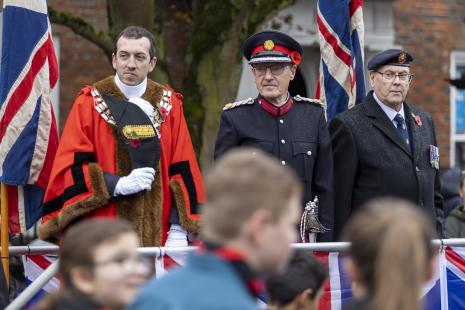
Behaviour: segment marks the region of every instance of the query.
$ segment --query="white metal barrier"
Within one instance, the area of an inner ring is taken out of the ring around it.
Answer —
[[[51,279],[55,276],[58,271],[58,260],[51,265],[13,301],[5,310],[19,310]],[[346,242],[330,242],[326,243],[295,243],[291,245],[294,248],[312,251],[335,252],[340,252],[349,248],[350,243]],[[10,246],[10,255],[16,256],[23,255],[33,255],[58,254],[58,246]],[[143,255],[159,257],[163,256],[165,252],[168,248],[170,253],[192,251],[196,249],[196,247],[178,247],[174,248],[158,247],[144,247],[137,250]],[[436,239],[431,242],[436,246],[440,247],[449,246],[465,246],[465,238],[460,239]]]

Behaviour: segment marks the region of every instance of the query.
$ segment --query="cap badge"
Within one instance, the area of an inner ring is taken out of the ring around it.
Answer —
[[[273,50],[273,49],[275,45],[273,41],[271,40],[266,40],[263,44],[265,50],[269,51]]]
[[[401,52],[398,57],[398,63],[402,64],[406,62],[407,57],[405,52]]]

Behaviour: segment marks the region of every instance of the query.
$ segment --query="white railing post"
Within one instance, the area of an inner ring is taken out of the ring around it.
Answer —
[[[15,299],[4,309],[7,310],[18,310],[23,308],[27,303],[31,299],[37,294],[43,286],[55,276],[58,271],[58,260],[56,260],[33,282]]]
[[[56,260],[9,305],[5,310],[13,310],[20,309],[50,280],[54,277],[58,270],[58,260]],[[295,243],[291,245],[293,248],[314,251],[337,252],[341,252],[347,250],[351,244],[347,242],[328,242],[324,243]],[[10,246],[10,255],[33,255],[56,254],[58,253],[58,246]],[[178,248],[156,247],[149,247],[145,248],[139,248],[138,251],[143,255],[160,257],[165,253],[184,253],[194,251],[197,247],[182,247]],[[431,241],[436,246],[461,246],[465,247],[465,238],[460,239],[437,239]]]

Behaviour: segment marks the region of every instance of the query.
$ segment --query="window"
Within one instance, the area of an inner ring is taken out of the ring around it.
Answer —
[[[465,170],[465,89],[459,89],[451,85],[451,127],[451,149],[450,158],[451,165]],[[451,79],[465,78],[465,51],[453,51],[451,54]]]

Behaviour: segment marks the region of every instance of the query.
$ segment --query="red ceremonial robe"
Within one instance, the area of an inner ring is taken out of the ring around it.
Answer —
[[[40,239],[56,241],[64,229],[81,218],[94,217],[121,217],[133,222],[143,246],[159,246],[165,243],[169,215],[172,204],[176,206],[178,212],[180,225],[190,232],[198,230],[199,204],[204,201],[204,192],[202,179],[183,112],[181,95],[148,79],[146,91],[142,97],[155,107],[155,118],[160,136],[161,157],[156,167],[156,175],[150,191],[144,191],[134,195],[112,198],[104,179],[104,172],[120,176],[127,176],[132,170],[132,164],[124,140],[118,133],[114,119],[100,93],[117,98],[127,100],[113,81],[115,77],[111,76],[91,86],[86,86],[80,92],[68,117],[56,155],[44,200],[44,216],[39,231]]]

